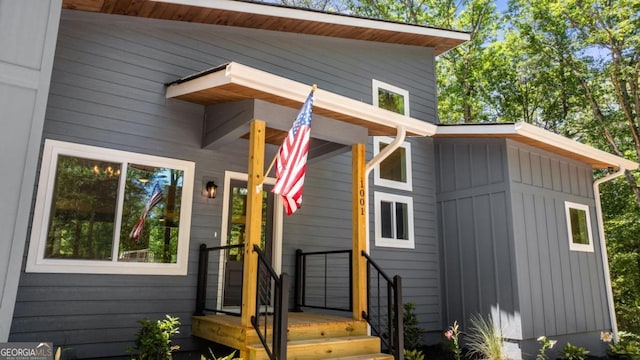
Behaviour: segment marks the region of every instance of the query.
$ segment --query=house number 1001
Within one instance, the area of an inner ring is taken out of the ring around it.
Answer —
[[[361,213],[361,215],[365,215],[365,192],[363,180],[360,181],[361,184],[359,192],[359,202]]]

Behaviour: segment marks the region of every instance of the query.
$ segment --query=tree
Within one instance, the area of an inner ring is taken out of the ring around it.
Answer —
[[[469,123],[489,120],[483,100],[484,84],[486,83],[484,74],[486,61],[482,51],[496,37],[500,23],[493,0],[427,0],[416,2],[409,0],[367,0],[361,1],[347,0],[347,6],[353,14],[374,18],[469,31],[471,39],[440,57],[437,63],[439,100],[439,117],[441,122],[456,123],[460,122]]]
[[[567,108],[571,116],[564,119],[564,123],[571,122],[574,128],[581,130],[575,134],[597,142],[602,138],[607,148],[618,156],[628,156],[638,161],[640,157],[640,93],[638,87],[640,72],[640,24],[639,5],[631,0],[545,0],[529,4],[518,0],[511,2],[512,12],[521,12],[521,18],[515,25],[530,47],[553,60],[557,69],[562,71],[563,76],[579,86],[581,92],[575,93],[583,99],[587,112],[582,108]],[[640,191],[636,178],[627,170],[625,177],[638,204],[640,204]],[[566,102],[570,94],[563,94]]]

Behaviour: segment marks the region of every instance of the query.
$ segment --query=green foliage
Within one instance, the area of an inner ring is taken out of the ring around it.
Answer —
[[[404,304],[403,309],[404,344],[404,348],[410,350],[419,350],[423,347],[422,336],[424,332],[423,328],[418,327],[419,322],[417,317],[415,314],[415,305],[410,302]]]
[[[459,338],[461,333],[457,321],[455,321],[444,334],[447,340],[451,342],[451,352],[453,352],[455,360],[460,360],[461,356],[461,350],[459,342]]]
[[[616,343],[611,343],[607,353],[608,357],[612,359],[621,360],[640,360],[640,336],[628,332],[620,331],[618,335],[619,335],[619,341]]]
[[[576,346],[568,342],[560,353],[560,355],[563,359],[570,360],[584,360],[589,353],[589,351],[582,347]]]
[[[502,331],[494,325],[493,321],[489,318],[488,320],[478,315],[473,315],[470,319],[471,326],[467,337],[467,346],[469,349],[468,355],[472,358],[477,358],[493,360],[502,360],[507,359],[503,349],[503,342]]]
[[[539,352],[536,357],[536,360],[544,360],[548,358],[548,357],[545,353],[547,349],[551,349],[558,342],[555,340],[551,340],[546,337],[546,336],[542,336],[537,339],[537,341],[541,343],[541,346]]]
[[[138,332],[135,342],[135,347],[128,352],[138,354],[134,357],[138,360],[168,360],[172,359],[172,351],[179,349],[179,345],[171,345],[171,338],[174,334],[179,333],[178,327],[180,323],[178,318],[166,315],[166,319],[162,320],[153,321],[145,318],[138,321],[142,326]]]
[[[404,352],[404,359],[407,360],[424,360],[425,357],[421,350],[409,350],[405,349]]]
[[[617,179],[601,186],[601,195],[603,199],[603,210],[607,241],[607,249],[609,257],[609,265],[617,319],[619,328],[634,333],[640,333],[640,240],[640,209],[634,200],[631,190],[623,179]]]

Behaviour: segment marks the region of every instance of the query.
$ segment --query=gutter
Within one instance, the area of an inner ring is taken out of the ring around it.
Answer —
[[[389,156],[402,145],[406,138],[406,129],[403,125],[396,128],[396,138],[388,145],[368,162],[365,167],[364,182],[364,189],[367,201],[366,202],[365,212],[366,220],[366,251],[369,253],[370,242],[369,237],[370,237],[369,224],[369,191],[369,175],[372,170]]]
[[[594,192],[596,209],[596,218],[599,232],[601,253],[608,305],[609,309],[609,314],[614,342],[618,343],[619,337],[612,288],[609,270],[609,265],[606,245],[602,211],[600,191],[599,185],[624,175],[626,168],[620,164],[618,172],[608,174],[602,178],[595,180],[593,184],[593,188]]]

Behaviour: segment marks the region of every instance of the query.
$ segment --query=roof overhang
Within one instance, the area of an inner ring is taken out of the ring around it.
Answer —
[[[521,123],[489,124],[442,125],[439,125],[434,137],[439,138],[507,138],[574,159],[591,165],[593,169],[622,168],[629,170],[634,170],[638,168],[639,164],[621,157],[617,156],[532,125],[520,122]]]
[[[63,0],[62,7],[68,9],[169,20],[251,28],[350,39],[429,47],[434,49],[435,55],[439,55],[471,39],[469,33],[424,26],[372,19],[334,13],[256,2],[231,0]]]
[[[213,105],[249,99],[258,99],[292,108],[299,109],[311,90],[311,85],[298,82],[263,71],[233,62],[228,64],[192,75],[167,85],[166,98],[173,98],[205,105]],[[331,119],[348,123],[366,128],[369,136],[396,136],[398,127],[404,127],[410,136],[433,136],[436,132],[436,125],[420,120],[392,112],[387,110],[318,88],[315,92],[313,108],[314,113]]]

